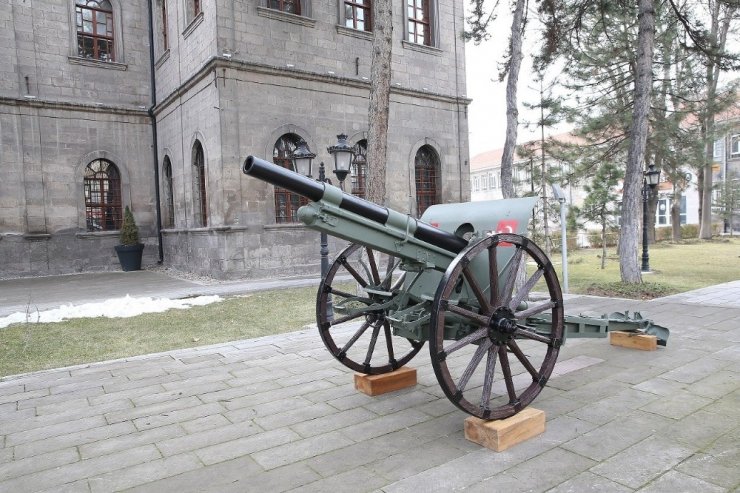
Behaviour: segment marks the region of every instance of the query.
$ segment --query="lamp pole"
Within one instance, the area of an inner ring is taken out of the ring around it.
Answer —
[[[650,272],[648,245],[648,201],[652,191],[653,191],[659,182],[660,174],[660,169],[657,169],[654,164],[650,164],[647,170],[643,172],[643,186],[642,190],[643,202],[643,237],[642,260],[641,271],[644,273]]]
[[[329,269],[329,264],[328,255],[329,251],[328,246],[328,238],[327,233],[322,231],[320,234],[320,258],[321,280],[325,279]],[[322,161],[319,166],[319,173],[318,180],[323,183],[326,183],[325,168],[324,162]]]

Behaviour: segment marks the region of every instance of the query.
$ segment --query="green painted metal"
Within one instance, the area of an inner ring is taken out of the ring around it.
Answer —
[[[631,317],[628,310],[624,312],[615,312],[594,316],[581,314],[577,316],[573,315],[565,315],[564,325],[565,329],[564,343],[567,338],[606,338],[609,331],[620,331],[640,333],[656,336],[658,345],[666,346],[670,330],[651,321],[653,320],[643,318],[640,312],[635,312]],[[543,314],[536,317],[527,317],[527,325],[534,327],[542,334],[547,334],[551,323],[550,314]]]
[[[428,340],[431,303],[444,271],[458,254],[416,238],[417,219],[390,209],[385,225],[340,207],[343,193],[337,188],[327,184],[321,201],[307,204],[299,209],[297,218],[308,227],[398,257],[402,260],[401,268],[406,274],[401,292],[390,301],[387,307],[394,334],[414,340]],[[474,243],[488,235],[499,233],[526,234],[529,219],[537,198],[525,198],[478,202],[434,205],[427,209],[421,219],[425,223]],[[469,267],[488,294],[488,259],[480,255]],[[514,251],[514,247],[498,249],[497,264],[501,266],[500,284],[501,288],[511,268],[509,264]],[[473,329],[468,324],[454,322],[445,328],[446,338],[457,339],[466,335]],[[474,306],[478,304],[465,281],[452,303],[463,303]],[[350,316],[353,312],[350,306],[346,304],[333,307],[339,313]]]

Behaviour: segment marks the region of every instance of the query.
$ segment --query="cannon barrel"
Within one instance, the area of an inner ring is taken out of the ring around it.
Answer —
[[[307,198],[312,201],[319,202],[324,196],[327,185],[277,165],[253,156],[247,156],[242,169],[244,173]],[[468,241],[453,234],[439,229],[431,225],[412,218],[416,225],[414,233],[415,238],[451,252],[458,253],[468,245]],[[390,214],[388,209],[374,203],[346,193],[342,192],[342,199],[339,205],[341,209],[351,212],[378,223],[385,225]]]

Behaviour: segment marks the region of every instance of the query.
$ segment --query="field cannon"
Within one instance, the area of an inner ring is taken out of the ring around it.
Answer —
[[[429,340],[429,355],[439,385],[454,406],[482,419],[503,419],[516,413],[531,403],[546,384],[552,372],[565,337],[566,322],[560,285],[550,260],[536,244],[524,236],[536,197],[429,206],[419,220],[343,192],[337,187],[317,181],[250,155],[243,164],[243,173],[309,198],[310,202],[299,209],[298,218],[308,227],[352,242],[334,259],[320,285],[317,296],[316,315],[319,334],[330,353],[346,367],[365,374],[389,373],[408,363]],[[571,336],[605,337],[607,322],[576,317]],[[629,317],[620,319],[622,326],[631,323]]]

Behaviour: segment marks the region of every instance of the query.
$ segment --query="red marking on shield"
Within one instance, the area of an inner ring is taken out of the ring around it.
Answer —
[[[439,222],[430,222],[431,226],[436,227],[434,228],[439,228]]]
[[[505,219],[499,221],[496,227],[496,234],[513,234],[517,232],[518,224],[518,220],[509,219]],[[499,245],[504,247],[511,246],[511,243],[505,242],[501,242]]]

